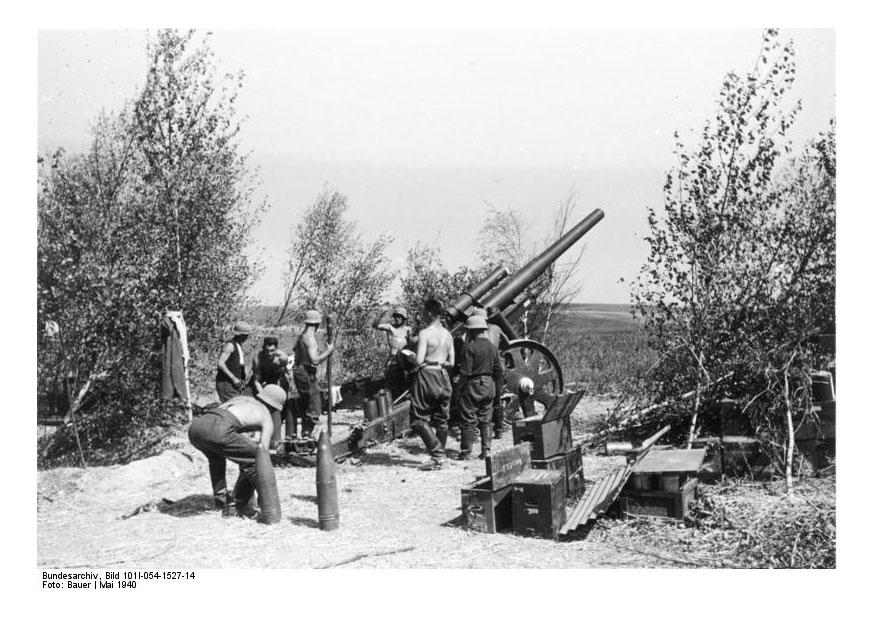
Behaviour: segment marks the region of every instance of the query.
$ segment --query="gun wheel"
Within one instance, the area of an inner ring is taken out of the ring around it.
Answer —
[[[564,387],[562,372],[557,359],[547,347],[535,341],[526,339],[511,340],[501,352],[505,367],[505,381],[502,392],[502,400],[505,404],[505,419],[509,421],[520,417],[519,389],[521,380],[528,377],[534,384],[534,400],[545,410],[555,398],[563,393]]]

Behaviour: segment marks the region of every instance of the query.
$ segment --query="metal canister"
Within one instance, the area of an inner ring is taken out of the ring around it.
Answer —
[[[625,455],[633,450],[634,448],[631,442],[606,442],[605,447],[605,454],[609,456],[620,455]]]
[[[364,413],[364,417],[366,421],[370,421],[375,419],[379,417],[378,406],[377,400],[373,398],[365,398],[363,405]]]
[[[378,417],[385,417],[390,410],[390,408],[387,408],[386,394],[386,390],[382,389],[375,394],[375,400],[377,405],[378,413]]]

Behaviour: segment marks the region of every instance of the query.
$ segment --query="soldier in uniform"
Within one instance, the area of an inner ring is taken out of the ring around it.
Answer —
[[[504,426],[504,406],[500,399],[503,386],[503,372],[502,377],[495,386],[495,397],[492,404],[492,413],[493,435],[495,439],[499,439],[503,436]],[[501,352],[501,339],[503,335],[501,328],[494,324],[488,323],[486,335],[488,339],[495,347],[497,351]],[[487,319],[487,309],[480,307],[475,307],[472,311],[472,316],[480,316]]]
[[[236,512],[239,516],[254,516],[248,505],[256,487],[255,457],[258,443],[267,448],[273,430],[272,413],[282,408],[286,398],[285,390],[275,385],[268,385],[255,397],[240,394],[219,405],[208,409],[201,415],[195,417],[189,429],[190,442],[208,458],[215,508],[222,510],[223,516],[231,516],[232,510],[226,480],[226,458],[239,464],[240,471],[233,493]],[[259,431],[261,435],[257,443],[243,434],[252,431]]]
[[[296,418],[301,418],[302,438],[310,438],[322,412],[322,405],[317,376],[317,366],[333,354],[335,347],[331,342],[320,353],[318,349],[317,330],[322,321],[322,316],[318,310],[306,310],[304,321],[305,327],[297,339],[294,349],[294,357],[293,380],[299,394],[296,410]],[[291,431],[287,430],[287,436],[294,438],[297,422],[293,421]]]
[[[411,347],[415,340],[412,329],[407,323],[407,310],[401,306],[397,306],[392,309],[390,321],[386,319],[390,308],[387,303],[384,307],[382,315],[375,318],[372,327],[386,333],[388,348],[388,357],[384,371],[385,375],[386,385],[393,397],[397,397],[406,389],[407,377],[399,359],[402,350]]]
[[[468,338],[463,350],[460,368],[460,409],[462,421],[459,460],[467,460],[471,453],[475,429],[479,427],[481,442],[481,459],[490,456],[492,423],[492,409],[496,394],[496,387],[504,375],[497,347],[490,342],[487,323],[485,317],[473,314],[465,323]]]
[[[231,339],[225,342],[217,362],[216,389],[220,402],[225,402],[229,399],[244,393],[246,386],[246,368],[242,345],[248,338],[251,328],[248,323],[241,321],[234,324]]]
[[[448,429],[449,407],[452,390],[447,369],[454,365],[454,352],[452,338],[449,332],[441,323],[443,308],[438,300],[430,299],[425,303],[423,314],[426,327],[418,333],[416,358],[418,366],[411,399],[411,429],[419,435],[432,457],[432,461],[425,469],[440,469],[446,458],[445,453]]]

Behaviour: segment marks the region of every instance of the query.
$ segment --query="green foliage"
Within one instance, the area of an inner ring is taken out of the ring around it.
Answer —
[[[385,250],[393,239],[385,233],[372,242],[365,242],[357,231],[355,222],[349,219],[347,196],[326,187],[306,212],[293,231],[289,251],[286,275],[286,297],[275,321],[276,326],[285,323],[307,308],[314,307],[334,315],[335,326],[343,341],[335,358],[336,375],[340,380],[381,373],[385,355],[380,349],[383,341],[376,332],[362,327],[370,324],[374,310],[395,276]]]
[[[411,314],[411,320],[415,322],[426,300],[433,297],[445,305],[451,303],[460,295],[486,276],[490,270],[489,266],[485,265],[476,270],[465,265],[452,272],[443,263],[439,248],[417,243],[408,252],[404,271],[401,277],[401,300]]]
[[[787,436],[783,416],[807,402],[809,370],[818,363],[818,353],[810,341],[823,326],[834,324],[835,248],[835,166],[834,127],[807,146],[801,157],[793,158],[786,135],[801,105],[783,103],[796,75],[792,43],[781,45],[774,29],[764,34],[762,52],[752,72],[743,76],[730,72],[723,81],[716,118],[705,124],[696,149],[690,151],[678,138],[675,151],[679,163],[666,176],[663,211],[651,208],[648,213],[650,254],[633,287],[633,305],[648,334],[649,343],[660,358],[648,376],[648,398],[652,401],[671,401],[690,390],[696,394],[650,420],[655,425],[670,420],[681,430],[699,413],[716,410],[716,401],[724,395],[739,399],[757,428],[781,444]]]
[[[51,319],[60,327],[57,337],[39,336],[39,386],[48,391],[70,391],[69,405],[77,414],[83,446],[93,458],[108,458],[121,447],[132,447],[150,425],[164,426],[177,415],[156,402],[160,372],[156,325],[167,309],[182,310],[188,327],[190,348],[208,347],[241,298],[254,270],[242,253],[260,209],[251,204],[251,185],[235,139],[238,131],[233,104],[239,80],[216,79],[207,44],[193,45],[193,34],[162,30],[149,50],[151,61],[146,82],[138,98],[116,116],[102,115],[92,127],[92,142],[86,153],[68,155],[62,150],[39,161],[37,310],[40,325]],[[70,447],[68,426],[48,439],[40,452],[47,462],[62,460]]]

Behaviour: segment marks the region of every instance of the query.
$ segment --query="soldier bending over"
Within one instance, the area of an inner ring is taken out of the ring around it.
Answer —
[[[224,403],[206,410],[202,415],[195,417],[189,429],[190,442],[208,458],[215,507],[221,510],[223,516],[233,515],[228,495],[226,480],[226,458],[236,462],[241,468],[233,493],[236,515],[254,517],[255,512],[249,508],[248,504],[256,488],[255,456],[258,444],[241,433],[257,430],[261,433],[259,443],[267,449],[273,429],[271,414],[282,408],[286,398],[285,390],[275,385],[268,385],[255,397],[243,395],[232,398]]]

